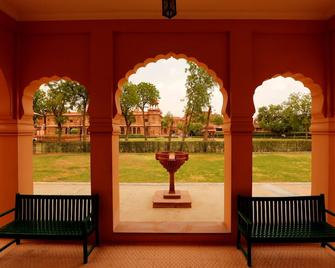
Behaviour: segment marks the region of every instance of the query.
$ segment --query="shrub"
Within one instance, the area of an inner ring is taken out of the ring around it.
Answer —
[[[253,140],[253,151],[256,152],[288,152],[307,151],[311,151],[311,140],[307,139],[263,139],[259,138]]]
[[[253,140],[253,152],[288,152],[311,151],[311,139],[266,139],[258,138]],[[69,152],[73,153],[86,152],[90,151],[90,142],[78,142],[34,142],[34,153],[45,153],[60,152],[65,153]],[[224,153],[224,141],[188,141],[184,142],[178,141],[171,141],[171,151],[176,151],[181,150],[191,153],[200,153],[204,152],[213,153]],[[165,141],[146,141],[138,140],[136,141],[120,141],[119,146],[119,151],[122,153],[141,153],[162,151],[166,151],[168,143]]]
[[[128,137],[129,139],[134,138],[143,138],[144,140],[144,135],[142,134],[128,134]],[[122,135],[124,134],[120,135],[120,138],[125,138],[126,136],[127,135]]]
[[[54,152],[61,153],[73,153],[90,152],[90,143],[88,142],[83,142],[77,141],[79,142],[34,142],[33,145],[33,152],[36,153],[56,153]]]

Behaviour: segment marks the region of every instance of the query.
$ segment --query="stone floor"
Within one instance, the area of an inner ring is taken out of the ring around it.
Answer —
[[[89,257],[89,261],[87,265],[82,264],[82,248],[80,244],[76,244],[65,242],[51,242],[23,240],[21,245],[17,246],[15,244],[4,251],[0,253],[0,267],[3,268],[63,268],[88,267],[106,268],[110,267],[119,268],[232,268],[247,267],[245,258],[242,253],[233,246],[221,245],[152,245],[148,244],[134,245],[124,245],[106,244],[94,249],[92,253]],[[297,268],[301,267],[308,268],[335,268],[335,254],[328,249],[321,248],[319,244],[305,244],[301,245],[255,245],[253,248],[253,268]],[[0,246],[4,244],[5,240],[0,240]]]
[[[164,222],[173,222],[177,221],[182,222],[201,222],[205,221],[218,222],[223,222],[223,217],[224,205],[223,201],[224,183],[188,183],[176,184],[176,189],[189,191],[192,199],[192,208],[152,208],[152,198],[156,190],[168,189],[168,184],[152,183],[120,183],[120,221],[131,222],[145,222],[143,221],[158,222],[164,220]],[[253,188],[253,196],[279,196],[308,195],[310,192],[310,183],[254,183]],[[35,194],[90,194],[90,183],[34,183],[34,190]]]

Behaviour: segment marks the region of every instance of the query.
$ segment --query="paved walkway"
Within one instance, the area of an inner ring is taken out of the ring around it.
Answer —
[[[153,222],[173,222],[177,221],[182,222],[201,222],[205,221],[218,222],[223,222],[224,200],[223,201],[224,183],[186,183],[176,184],[176,189],[189,191],[192,199],[192,209],[178,208],[152,208],[152,198],[155,191],[159,190],[168,189],[168,184],[160,183],[120,183],[120,221],[125,222],[144,222],[148,221]],[[254,183],[253,188],[253,196],[281,196],[304,195],[310,194],[310,183]],[[42,183],[38,182],[34,184],[34,190],[35,194],[90,194],[90,183]]]

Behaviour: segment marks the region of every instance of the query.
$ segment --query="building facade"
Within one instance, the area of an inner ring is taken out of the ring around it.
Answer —
[[[83,127],[83,117],[81,113],[74,112],[64,113],[65,122],[62,126],[62,135],[63,139],[70,139],[72,140],[78,138],[82,135],[83,131],[87,134],[89,134],[89,115],[86,115],[85,125]],[[147,135],[151,137],[168,136],[169,129],[162,126],[162,120],[163,118],[161,110],[157,107],[150,107],[144,114]],[[47,114],[46,117],[40,116],[37,120],[34,126],[35,130],[35,138],[39,139],[48,138],[52,138],[58,135],[58,127],[55,118],[52,114]],[[135,120],[129,128],[128,135],[144,135],[143,117],[141,111],[137,110],[133,113]],[[172,131],[173,135],[180,136],[182,133],[182,126],[184,122],[184,117],[173,117],[174,121],[171,131]],[[216,125],[210,124],[208,130],[211,136],[214,136],[217,131],[222,131],[222,125]],[[120,126],[120,135],[126,135],[126,125],[124,117],[121,115]]]
[[[144,113],[144,117],[146,129],[146,132],[149,137],[155,137],[163,135],[162,126],[162,114],[161,110],[157,107],[151,107],[146,111]],[[137,110],[133,112],[133,113],[135,120],[135,122],[131,124],[128,134],[137,135],[144,135],[144,129],[142,112],[139,110]],[[125,136],[126,132],[126,125],[124,117],[122,115],[120,123],[120,134]]]
[[[88,134],[89,120],[89,116],[86,116],[85,124],[83,127],[83,117],[81,113],[71,112],[64,114],[65,122],[62,126],[62,135],[81,135],[84,130],[86,134]],[[35,137],[39,138],[42,137],[52,137],[58,135],[58,126],[55,121],[55,117],[51,114],[47,114],[45,118],[42,116],[38,118],[34,126],[35,128]]]

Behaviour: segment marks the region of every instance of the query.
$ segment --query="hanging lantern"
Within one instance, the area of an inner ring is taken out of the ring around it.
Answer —
[[[175,16],[177,12],[176,9],[176,0],[162,0],[162,15],[170,19]]]

